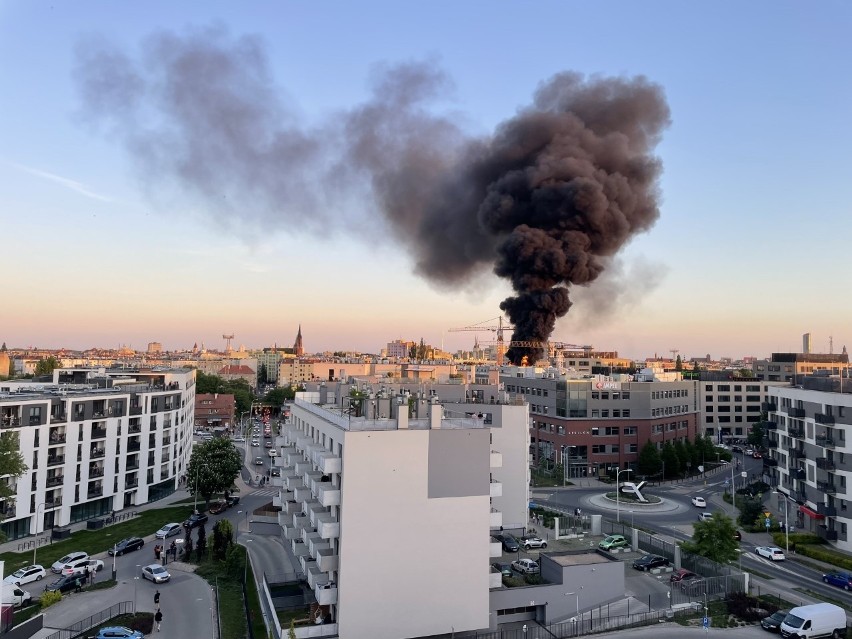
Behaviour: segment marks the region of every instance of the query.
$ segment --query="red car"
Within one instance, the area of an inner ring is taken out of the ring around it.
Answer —
[[[758,459],[762,458],[762,454],[758,451],[754,451],[753,454],[753,458]]]
[[[693,572],[682,568],[675,571],[671,574],[670,579],[671,582],[679,582],[686,579],[686,580],[693,579],[698,576]]]

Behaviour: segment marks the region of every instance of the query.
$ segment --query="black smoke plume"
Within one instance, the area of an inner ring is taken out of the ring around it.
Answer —
[[[441,287],[461,286],[486,268],[509,280],[517,293],[500,304],[514,325],[513,340],[533,343],[509,349],[509,361],[536,360],[556,323],[570,309],[569,286],[593,283],[607,261],[637,233],[648,229],[658,217],[658,186],[662,163],[652,153],[670,117],[661,89],[644,78],[588,78],[576,73],[559,73],[539,87],[530,105],[499,125],[490,137],[467,136],[453,117],[432,114],[428,107],[452,89],[450,81],[434,64],[423,63],[381,68],[374,74],[370,101],[309,126],[272,80],[263,42],[255,37],[231,38],[223,29],[211,28],[181,34],[159,33],[146,40],[137,59],[103,42],[87,41],[79,46],[75,75],[83,103],[83,114],[123,142],[149,186],[175,186],[234,229],[240,227],[327,232],[327,228],[376,229],[353,213],[340,223],[353,195],[371,195],[388,230],[411,249],[416,272]]]

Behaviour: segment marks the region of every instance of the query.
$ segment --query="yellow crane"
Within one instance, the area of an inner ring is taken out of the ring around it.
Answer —
[[[514,327],[508,324],[504,324],[502,316],[497,317],[468,326],[448,329],[449,332],[480,331],[487,331],[496,332],[497,354],[497,362],[498,366],[502,365],[504,350],[504,343],[503,330],[513,331]],[[497,321],[495,325],[489,323]]]

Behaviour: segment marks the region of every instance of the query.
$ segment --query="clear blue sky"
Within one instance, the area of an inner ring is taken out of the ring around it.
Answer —
[[[553,338],[643,357],[677,348],[685,357],[759,355],[801,348],[801,334],[809,330],[819,351],[851,342],[846,274],[852,270],[850,238],[852,91],[847,64],[852,60],[852,6],[843,2],[542,2],[186,3],[44,2],[0,2],[0,209],[2,213],[0,336],[9,346],[84,347],[161,341],[169,349],[203,342],[220,348],[222,332],[235,333],[237,345],[291,344],[301,322],[307,350],[354,348],[374,351],[393,338],[420,339],[454,348],[470,345],[473,335],[444,331],[497,316],[508,285],[490,276],[461,291],[439,291],[414,275],[407,254],[389,240],[329,229],[328,238],[305,233],[296,225],[278,230],[228,228],[194,199],[140,178],[118,137],[93,128],[86,120],[74,79],[75,49],[81,41],[102,37],[137,59],[141,43],[153,33],[223,25],[233,37],[252,33],[263,40],[276,89],[307,123],[319,122],[364,100],[376,64],[435,59],[454,81],[454,92],[439,106],[472,134],[484,135],[526,103],[539,83],[564,70],[607,75],[644,75],[664,88],[673,119],[657,151],[664,164],[662,213],[655,227],[631,243],[620,257],[630,290],[614,308],[598,314],[579,291],[572,312],[558,323]]]

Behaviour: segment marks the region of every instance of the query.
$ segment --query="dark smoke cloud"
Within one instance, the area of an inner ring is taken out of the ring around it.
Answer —
[[[658,181],[662,164],[652,153],[670,117],[661,89],[644,78],[587,78],[575,73],[561,73],[539,86],[532,103],[498,126],[492,136],[480,139],[467,136],[454,119],[428,110],[452,88],[448,78],[432,63],[414,63],[381,68],[373,75],[371,100],[310,129],[272,81],[262,41],[251,37],[232,39],[220,28],[183,34],[159,33],[145,41],[139,62],[100,41],[79,47],[76,74],[85,112],[94,122],[106,124],[124,143],[150,185],[174,185],[234,226],[247,217],[266,228],[299,226],[300,230],[327,230],[331,214],[340,227],[340,211],[352,194],[371,194],[387,229],[410,248],[417,273],[442,287],[460,286],[487,268],[511,282],[516,294],[500,304],[516,328],[512,340],[545,341],[571,305],[567,287],[594,282],[608,260],[636,234],[649,228],[658,217]],[[535,345],[510,348],[509,359],[517,364],[526,355],[535,360],[542,348]]]

